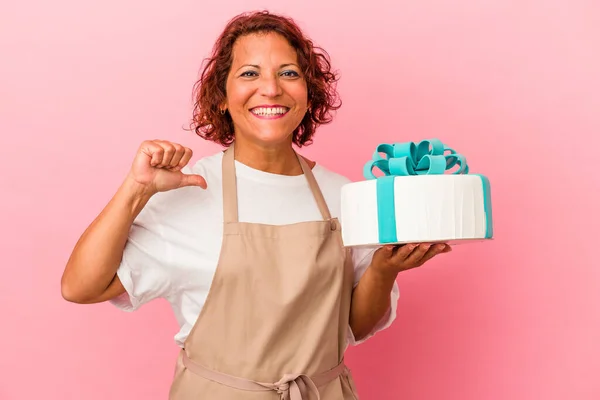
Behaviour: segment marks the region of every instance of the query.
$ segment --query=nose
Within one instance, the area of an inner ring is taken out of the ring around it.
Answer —
[[[275,75],[266,75],[266,74],[261,77],[260,86],[260,92],[263,96],[272,98],[278,96],[282,94],[282,89],[280,84],[279,77]]]

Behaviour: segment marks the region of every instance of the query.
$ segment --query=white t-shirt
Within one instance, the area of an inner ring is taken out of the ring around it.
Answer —
[[[202,308],[210,287],[220,253],[223,228],[222,164],[223,152],[200,159],[193,167],[186,167],[182,172],[202,175],[207,180],[207,189],[196,187],[187,187],[157,194],[153,196],[132,225],[121,263],[117,273],[127,293],[111,300],[112,304],[125,311],[133,311],[153,299],[164,298],[170,303],[180,327],[175,337],[176,344],[182,347]],[[236,161],[236,169],[238,200],[238,217],[241,222],[249,222],[279,225],[323,219],[304,175],[288,176],[269,173],[254,169]],[[312,171],[333,217],[340,217],[340,197],[341,187],[350,181],[316,163]],[[361,341],[356,341],[348,327],[348,345],[356,345],[391,325],[396,316],[396,308],[399,292],[396,282],[392,290],[390,310],[371,333]],[[352,251],[355,272],[355,286],[369,264],[375,248]]]

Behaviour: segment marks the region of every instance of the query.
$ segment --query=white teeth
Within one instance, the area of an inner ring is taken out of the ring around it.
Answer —
[[[287,108],[281,107],[259,107],[261,108],[256,108],[251,110],[252,113],[256,115],[265,116],[272,116],[279,115],[283,114],[287,112]]]

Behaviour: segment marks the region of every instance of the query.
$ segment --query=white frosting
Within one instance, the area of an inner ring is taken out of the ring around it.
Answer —
[[[486,220],[483,185],[480,177],[476,175],[430,175],[395,177],[394,182],[396,229],[398,243],[479,240],[484,239],[486,235]],[[379,233],[376,180],[367,180],[344,185],[341,192],[341,214],[343,239],[346,246],[358,246],[379,244]]]

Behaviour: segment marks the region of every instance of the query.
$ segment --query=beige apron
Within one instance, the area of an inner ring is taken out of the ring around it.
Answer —
[[[358,398],[350,372],[343,362],[353,282],[353,268],[342,243],[339,221],[331,216],[313,174],[303,159],[297,156],[324,220],[278,225],[238,222],[237,194],[233,144],[223,155],[223,182],[224,230],[219,262],[204,306],[179,355],[169,398],[173,400],[317,400],[346,400]]]

